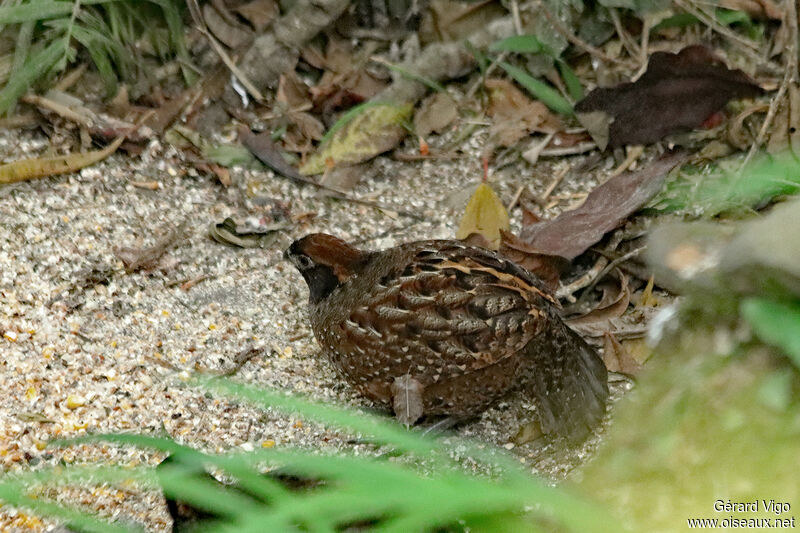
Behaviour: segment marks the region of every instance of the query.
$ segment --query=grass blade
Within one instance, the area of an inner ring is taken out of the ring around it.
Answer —
[[[571,104],[553,88],[547,84],[535,78],[523,70],[506,62],[497,63],[516,81],[531,93],[535,97],[541,101],[552,110],[558,113],[569,116],[574,114]]]

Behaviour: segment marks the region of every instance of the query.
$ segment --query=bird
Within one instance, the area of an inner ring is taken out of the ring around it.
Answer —
[[[543,434],[576,442],[583,440],[604,418],[609,391],[606,366],[595,350],[561,320],[559,302],[533,273],[493,251],[456,240],[422,240],[377,251],[362,250],[331,234],[313,233],[294,241],[283,254],[301,273],[309,290],[308,309],[313,334],[336,370],[358,393],[381,406],[392,408],[398,421],[409,426],[426,416],[444,415],[460,420],[473,418],[514,389],[522,387],[532,392]]]

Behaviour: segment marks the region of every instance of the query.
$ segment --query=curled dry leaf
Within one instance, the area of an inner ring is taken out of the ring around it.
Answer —
[[[597,88],[574,106],[578,117],[601,148],[653,143],[670,134],[699,127],[711,116],[722,109],[730,99],[758,96],[763,91],[742,70],[731,70],[707,48],[693,44],[676,53],[657,52],[651,55],[646,73],[635,82],[622,84],[612,88]]]
[[[642,369],[642,364],[633,357],[622,343],[617,340],[613,333],[607,332],[604,335],[604,341],[603,360],[608,370],[613,372],[617,372],[633,376],[638,375]]]
[[[671,152],[635,172],[629,171],[616,176],[594,189],[581,206],[573,210],[564,212],[553,219],[524,227],[519,236],[522,241],[528,244],[539,253],[560,256],[570,260],[578,256],[602,238],[605,233],[615,228],[659,192],[669,171],[686,160],[687,154],[683,152]]]
[[[104,149],[61,156],[36,158],[20,160],[5,164],[0,166],[0,184],[7,184],[42,177],[50,176],[72,172],[91,165],[104,159],[114,153],[126,138],[122,135]]]
[[[620,285],[615,295],[611,290],[604,290],[603,298],[596,308],[581,316],[571,319],[567,322],[572,326],[584,326],[590,324],[600,324],[607,323],[610,319],[622,316],[628,308],[631,298],[631,294],[628,282],[628,277],[619,272]]]
[[[503,79],[489,79],[484,82],[489,94],[489,106],[487,110],[488,115],[493,119],[490,133],[495,143],[501,146],[511,146],[524,137],[534,132],[554,133],[562,129],[562,125],[558,118],[541,102],[531,100],[510,81]]]
[[[504,205],[491,188],[485,183],[481,183],[477,188],[468,203],[456,234],[457,239],[464,239],[475,233],[482,235],[488,242],[490,248],[496,250],[500,248],[501,231],[509,231],[509,217]]]

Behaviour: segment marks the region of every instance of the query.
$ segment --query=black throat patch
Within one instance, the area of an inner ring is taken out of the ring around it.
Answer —
[[[335,275],[332,268],[326,265],[317,265],[302,272],[309,289],[309,299],[310,303],[317,303],[324,299],[341,284]]]

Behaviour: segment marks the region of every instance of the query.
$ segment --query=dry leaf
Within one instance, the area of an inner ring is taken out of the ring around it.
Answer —
[[[261,33],[272,21],[279,13],[279,8],[277,4],[274,0],[253,0],[235,8],[235,11],[241,15],[245,19],[254,27],[257,32]]]
[[[477,188],[468,203],[456,234],[457,239],[463,239],[473,233],[477,233],[483,236],[488,242],[490,248],[495,250],[499,249],[501,241],[501,230],[509,231],[509,217],[503,204],[491,188],[485,183],[481,183]]]
[[[561,274],[570,263],[562,257],[540,253],[532,246],[511,233],[506,231],[501,231],[502,239],[500,252],[503,256],[520,265],[530,272],[536,274],[546,285],[553,292],[558,289]]]
[[[365,164],[360,165],[344,166],[336,166],[330,171],[325,173],[319,182],[330,188],[345,193],[350,191],[362,178],[368,170]],[[326,191],[320,191],[319,194],[324,195]]]
[[[104,149],[62,156],[35,158],[15,161],[0,166],[0,184],[7,184],[37,178],[72,172],[91,165],[104,159],[114,153],[126,138],[124,136],[118,138]]]
[[[301,168],[300,173],[308,175],[324,173],[330,161],[334,165],[361,163],[395,147],[406,135],[406,130],[402,125],[409,117],[413,108],[411,104],[401,105],[378,104],[363,108],[360,113],[332,135],[328,141],[323,143]]]
[[[590,132],[600,148],[611,147],[653,143],[670,134],[695,128],[702,125],[710,116],[719,111],[732,99],[757,96],[763,92],[742,70],[731,70],[707,48],[695,44],[685,48],[676,54],[657,52],[651,55],[646,73],[635,82],[622,84],[612,88],[597,88],[575,105],[575,110],[579,119]],[[607,120],[598,123],[596,112],[602,112]]]
[[[422,44],[439,41],[450,41],[466,38],[478,30],[483,28],[494,19],[507,15],[505,8],[498,2],[491,0],[472,2],[453,0],[432,0],[420,23],[419,36]]]
[[[524,94],[510,81],[503,79],[489,79],[485,81],[485,86],[489,92],[489,106],[486,113],[493,118],[490,133],[494,142],[502,146],[511,146],[524,137],[533,132],[553,133],[561,129],[562,125],[557,117],[551,113],[541,101],[533,101]]]
[[[771,133],[766,151],[773,154],[782,152],[788,149],[793,153],[800,153],[800,87],[797,85],[789,85],[787,95],[774,119],[770,129]]]
[[[620,286],[615,296],[609,296],[611,293],[605,290],[603,298],[598,307],[585,314],[575,318],[569,319],[568,322],[571,326],[583,326],[596,323],[607,323],[610,319],[619,317],[623,315],[629,306],[631,295],[627,276],[620,273]]]
[[[748,14],[751,18],[760,19],[765,19],[782,20],[782,10],[778,3],[773,0],[720,0],[719,7],[738,11],[742,11]]]
[[[309,88],[297,75],[293,70],[280,75],[276,96],[276,100],[284,104],[288,110],[306,107],[310,107],[311,101]]]
[[[203,17],[207,26],[211,32],[217,39],[230,48],[237,48],[243,45],[252,35],[252,31],[245,26],[237,22],[235,18],[229,13],[221,14],[213,4],[209,3],[203,6]]]
[[[659,192],[667,175],[672,168],[683,163],[688,156],[682,152],[671,152],[635,172],[628,171],[609,180],[593,190],[581,206],[573,210],[564,212],[555,218],[541,223],[523,227],[519,238],[530,245],[540,253],[559,256],[572,260],[600,240],[605,233],[615,228]]]
[[[623,373],[629,375],[634,376],[640,373],[642,369],[642,365],[636,359],[631,356],[625,348],[615,337],[611,332],[604,333],[604,342],[603,359],[609,371]]]
[[[426,137],[432,132],[440,133],[446,129],[458,116],[458,112],[456,102],[448,94],[441,92],[435,92],[424,100],[415,115],[414,120],[414,125],[415,133],[421,137]]]

